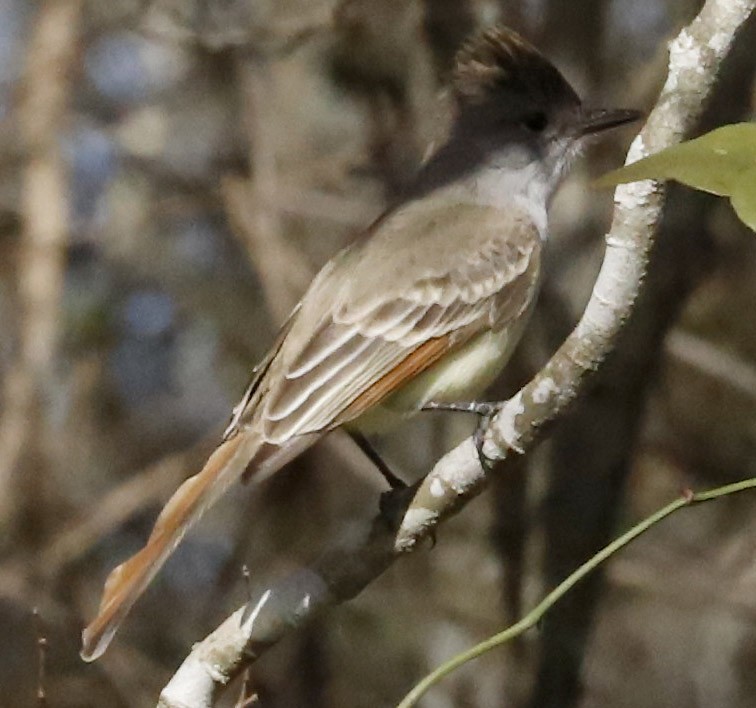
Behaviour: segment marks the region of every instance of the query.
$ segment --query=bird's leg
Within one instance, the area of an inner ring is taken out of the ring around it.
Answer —
[[[394,506],[394,491],[409,489],[407,484],[397,476],[380,456],[364,435],[355,430],[347,430],[350,436],[370,461],[374,464],[391,487],[390,491],[382,493],[379,505],[381,515],[390,523],[398,525],[404,515],[404,511],[398,518]],[[435,529],[430,534],[431,548],[435,547],[436,543]]]
[[[352,439],[366,456],[375,466],[392,489],[398,489],[407,488],[405,482],[398,477],[381,457],[364,435],[355,430],[349,430],[348,433]]]
[[[451,403],[440,403],[431,401],[425,404],[421,410],[426,411],[442,411],[471,413],[477,415],[478,419],[473,438],[479,460],[483,469],[488,472],[493,468],[493,461],[485,455],[483,448],[485,440],[485,434],[493,418],[501,408],[501,402],[481,402],[475,401]]]

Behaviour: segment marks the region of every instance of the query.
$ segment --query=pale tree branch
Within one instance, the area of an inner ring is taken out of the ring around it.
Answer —
[[[225,684],[293,628],[300,627],[322,611],[355,596],[391,564],[430,537],[439,523],[461,510],[469,500],[483,490],[492,475],[481,468],[472,439],[468,439],[442,458],[417,486],[394,494],[390,503],[400,521],[395,525],[387,521],[385,513],[376,519],[368,536],[331,550],[311,566],[271,583],[246,606],[237,610],[203,641],[197,644],[161,694],[159,706],[167,708],[211,706]],[[591,373],[601,366],[633,308],[646,270],[662,212],[665,192],[660,185],[647,181],[617,188],[613,223],[606,237],[606,254],[591,297],[579,324],[544,368],[516,395],[505,403],[487,431],[484,450],[490,458],[503,462],[517,457],[511,451],[526,452],[542,437],[546,427],[558,419],[584,388]],[[641,134],[635,139],[627,159],[631,161],[679,142],[697,123],[736,33],[756,7],[756,0],[708,0],[695,20],[670,43],[669,73],[664,89]]]
[[[59,141],[68,101],[71,68],[75,59],[81,0],[50,0],[40,5],[28,51],[24,77],[24,93],[18,108],[18,125],[25,152],[25,164],[21,179],[21,212],[23,224],[17,270],[19,325],[19,341],[16,357],[6,375],[3,388],[3,414],[0,420],[0,519],[6,520],[12,509],[15,496],[11,491],[14,474],[25,452],[40,429],[40,403],[51,378],[60,322],[60,307],[65,265],[65,247],[68,225],[68,198]]]

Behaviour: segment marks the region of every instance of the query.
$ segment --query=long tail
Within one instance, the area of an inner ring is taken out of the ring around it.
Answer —
[[[254,432],[242,432],[219,446],[210,457],[202,470],[182,484],[170,499],[160,514],[146,545],[136,554],[111,572],[105,584],[98,615],[83,631],[81,657],[86,661],[94,661],[105,651],[122,621],[132,606],[190,528],[201,516],[244,472],[250,462],[259,463],[261,457],[276,457],[274,447],[264,443]],[[284,464],[282,459],[277,466]]]

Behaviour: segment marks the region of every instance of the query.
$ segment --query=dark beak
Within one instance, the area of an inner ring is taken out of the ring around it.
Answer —
[[[641,118],[643,114],[639,111],[628,109],[590,109],[583,111],[578,121],[576,128],[577,137],[583,137],[599,133],[637,120]]]

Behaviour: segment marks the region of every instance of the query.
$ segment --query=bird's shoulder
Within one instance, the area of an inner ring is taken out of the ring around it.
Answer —
[[[541,241],[537,226],[527,212],[516,204],[501,208],[467,202],[450,203],[446,200],[423,199],[406,205],[383,218],[371,232],[335,264],[334,275],[343,278],[344,284],[340,291],[340,302],[333,304],[358,319],[365,308],[371,308],[377,300],[409,299],[421,303],[455,298],[460,295],[466,300],[477,299],[500,289],[523,273],[540,253]]]

